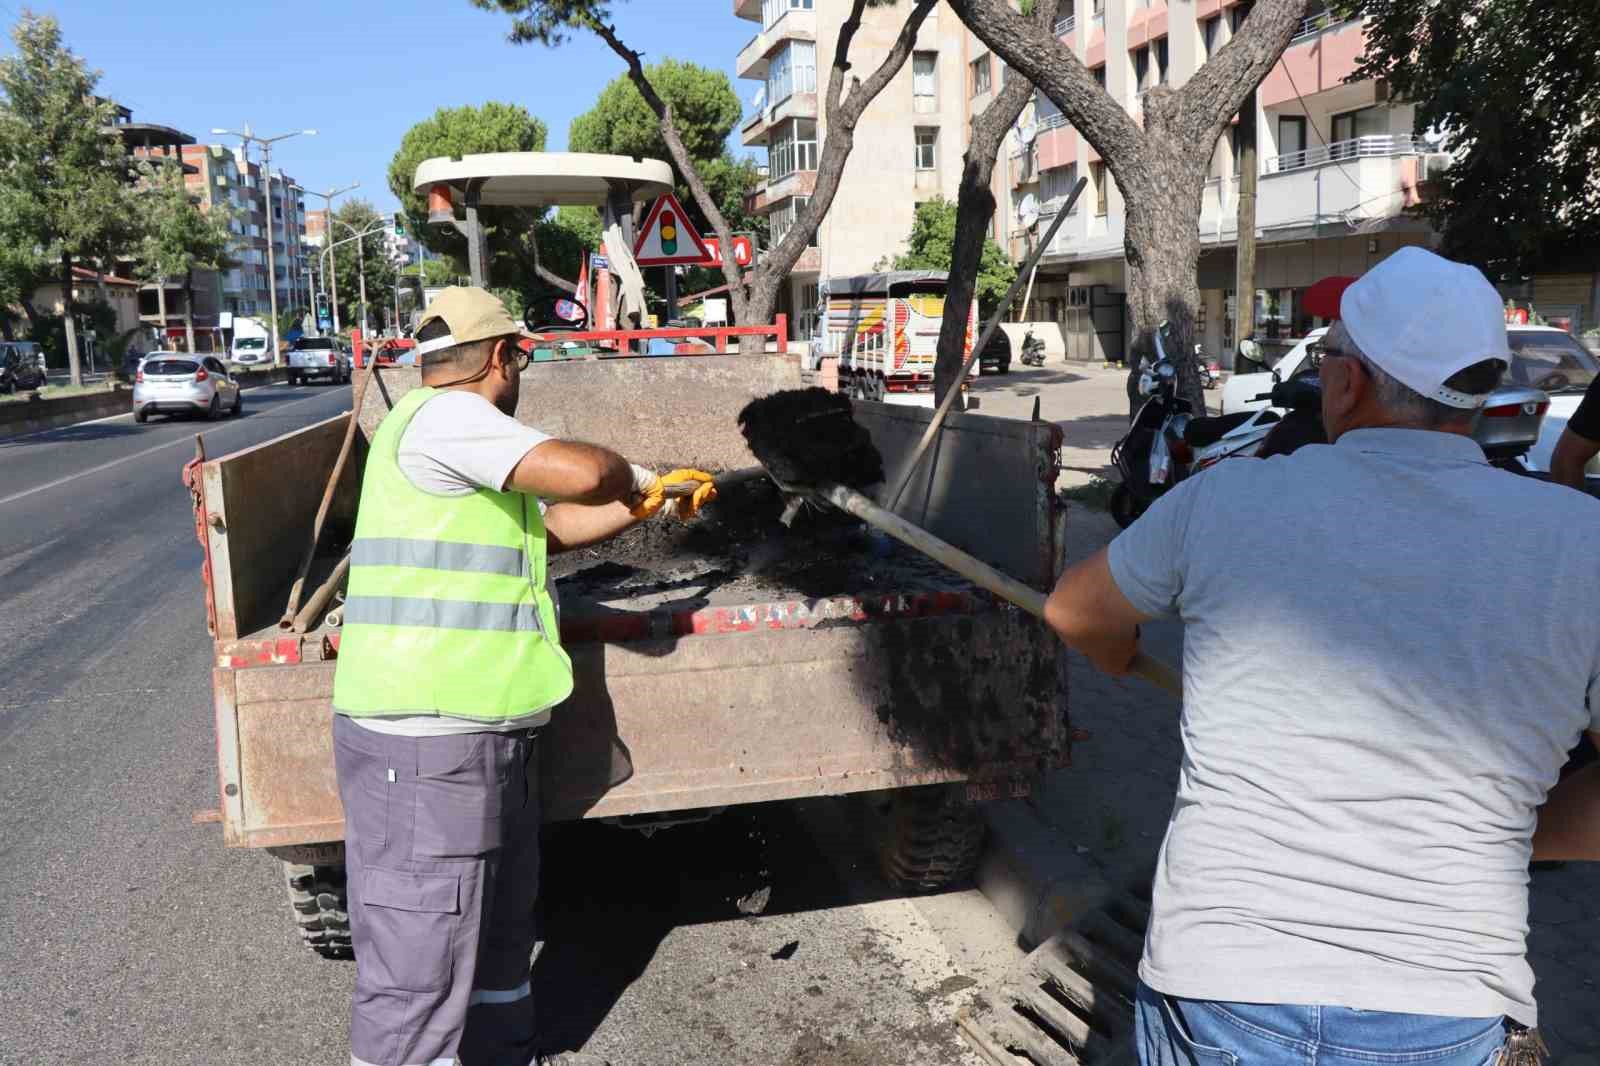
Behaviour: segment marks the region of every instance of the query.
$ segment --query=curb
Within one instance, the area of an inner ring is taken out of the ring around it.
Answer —
[[[976,875],[977,887],[1028,948],[1041,944],[1059,930],[1101,906],[1114,892],[1099,870],[1075,850],[1074,845],[1036,815],[1027,799],[986,804],[981,807],[990,835]]]

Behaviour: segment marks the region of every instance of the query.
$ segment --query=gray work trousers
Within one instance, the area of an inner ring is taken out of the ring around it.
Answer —
[[[534,1056],[534,1013],[529,980],[539,868],[539,817],[534,736],[529,733],[475,733],[437,737],[400,737],[376,733],[335,714],[333,734],[338,783],[346,817],[347,896],[357,971],[351,1022],[352,1066],[525,1066]]]

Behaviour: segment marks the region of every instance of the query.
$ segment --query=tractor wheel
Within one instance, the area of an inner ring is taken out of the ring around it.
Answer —
[[[880,864],[885,877],[895,888],[915,892],[938,892],[969,879],[977,867],[985,837],[985,824],[977,807],[966,800],[959,786],[936,785],[899,789],[890,794],[885,831],[881,837]]]

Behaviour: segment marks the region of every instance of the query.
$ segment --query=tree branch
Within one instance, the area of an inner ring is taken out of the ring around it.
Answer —
[[[1220,48],[1174,95],[1177,111],[1174,132],[1189,135],[1194,152],[1210,152],[1224,127],[1283,54],[1306,9],[1303,0],[1258,0],[1233,38]]]
[[[717,235],[722,252],[722,268],[737,317],[743,323],[746,301],[743,277],[733,254],[733,234],[725,217],[707,188],[676,126],[670,108],[651,84],[644,70],[641,56],[623,42],[613,27],[594,15],[586,15],[585,22],[627,65],[630,80],[661,123],[663,139],[673,160],[689,187],[692,196]],[[669,309],[670,318],[676,309]]]
[[[994,52],[1046,94],[1121,180],[1121,171],[1128,168],[1145,147],[1145,134],[1120,105],[1101,87],[1070,48],[1055,38],[1052,25],[1044,25],[1012,9],[1006,0],[948,0],[958,16]]]

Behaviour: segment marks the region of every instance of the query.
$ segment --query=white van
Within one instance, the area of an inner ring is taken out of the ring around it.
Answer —
[[[273,360],[270,350],[270,332],[258,319],[236,316],[233,320],[233,338],[229,356],[232,362],[239,365],[252,365],[271,364]]]

